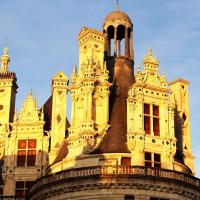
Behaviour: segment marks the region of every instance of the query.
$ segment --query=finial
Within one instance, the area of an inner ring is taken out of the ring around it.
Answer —
[[[164,66],[163,68],[163,73],[164,77],[166,75],[166,71]]]
[[[1,58],[1,68],[0,72],[4,73],[7,72],[8,72],[8,66],[10,61],[10,57],[8,53],[9,51],[7,47],[6,46],[3,50],[3,54]]]
[[[138,64],[138,66],[137,71],[140,72],[141,70],[140,64]]]
[[[104,61],[104,69],[108,68],[106,67],[107,65],[106,66],[106,61]]]
[[[116,11],[119,11],[120,10],[119,5],[119,0],[117,0],[116,7]]]
[[[74,63],[73,70],[73,74],[76,74],[77,72],[76,65]]]
[[[16,108],[15,110],[14,117],[13,121],[16,122],[17,120],[18,115],[17,110]]]
[[[42,107],[40,118],[43,122],[44,119],[44,107]]]
[[[148,56],[153,56],[153,53],[151,48],[149,48],[148,51]]]
[[[74,65],[72,75],[72,83],[76,83],[75,82],[77,78],[77,71],[75,63]]]
[[[32,88],[29,92],[29,96],[32,96]]]

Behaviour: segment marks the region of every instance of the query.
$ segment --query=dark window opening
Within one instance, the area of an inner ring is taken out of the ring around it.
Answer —
[[[144,116],[144,130],[146,134],[150,134],[151,132],[150,119],[150,117],[148,116]]]
[[[17,197],[25,197],[23,196],[27,195],[29,189],[33,183],[33,181],[16,181],[15,194]]]
[[[36,157],[36,139],[29,139],[25,140],[20,140],[18,141],[18,145],[17,162],[17,166],[33,166],[35,165]]]
[[[134,196],[128,195],[126,195],[124,199],[125,200],[134,200]]]
[[[146,114],[150,115],[150,104],[144,104],[144,114]]]
[[[127,157],[122,157],[121,160],[121,165],[131,166],[131,158]]]
[[[146,134],[151,134],[153,132],[154,135],[156,136],[160,136],[160,127],[159,110],[159,106],[147,104],[148,103],[144,103],[144,130]]]
[[[147,152],[145,152],[145,165],[146,167],[150,167],[161,168],[161,158],[160,154],[153,153]]]

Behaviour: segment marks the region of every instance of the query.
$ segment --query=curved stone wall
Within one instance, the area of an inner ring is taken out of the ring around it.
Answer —
[[[111,199],[124,200],[126,195],[134,196],[135,200],[148,200],[152,197],[157,198],[162,198],[172,200],[195,200],[200,199],[200,180],[192,176],[182,173],[170,170],[140,167],[122,166],[100,166],[96,167],[90,167],[67,170],[41,178],[33,185],[27,198],[30,200],[42,200],[47,199],[51,200],[62,199],[71,199],[75,200],[92,199],[106,199],[113,200]]]

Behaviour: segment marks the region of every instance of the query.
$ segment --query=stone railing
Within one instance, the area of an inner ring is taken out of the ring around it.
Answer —
[[[23,197],[9,196],[0,196],[0,200],[25,200],[25,198]]]
[[[81,168],[65,170],[54,174],[43,177],[36,181],[34,185],[31,187],[30,192],[31,193],[37,190],[46,185],[53,184],[57,182],[58,183],[61,181],[74,178],[89,177],[101,175],[117,175],[115,176],[124,175],[130,175],[146,177],[156,177],[164,179],[168,179],[180,181],[191,185],[193,186],[200,187],[200,179],[194,177],[183,173],[171,170],[154,168],[150,168],[133,166],[116,166],[118,165],[112,166],[109,165],[105,166],[98,166]]]
[[[9,80],[10,78],[15,79],[16,78],[16,74],[13,72],[0,72],[0,78],[3,79],[7,78],[6,79],[8,78]]]

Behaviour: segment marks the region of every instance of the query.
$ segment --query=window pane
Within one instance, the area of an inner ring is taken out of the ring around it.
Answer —
[[[26,140],[19,140],[18,143],[18,149],[25,149],[26,147]]]
[[[147,152],[145,152],[145,160],[151,161],[151,153]]]
[[[34,166],[35,165],[36,155],[36,151],[34,150],[30,150],[28,151],[27,162],[27,166]]]
[[[24,150],[20,150],[18,151],[17,160],[17,166],[25,166],[26,155],[26,151]]]
[[[156,162],[160,162],[161,161],[160,156],[160,154],[154,154],[154,161]]]
[[[153,131],[155,136],[159,136],[160,135],[160,131],[159,120],[158,118],[153,118]]]
[[[34,182],[35,181],[26,181],[25,183],[25,187],[29,189]]]
[[[18,188],[23,189],[24,187],[24,181],[17,181],[16,184],[16,189],[20,189]]]
[[[16,190],[16,196],[21,197],[25,196],[24,190]]]
[[[159,116],[159,106],[153,105],[153,115],[155,116]]]
[[[152,163],[150,162],[145,162],[145,167],[152,167]]]
[[[161,168],[161,163],[154,163],[154,167],[157,168]]]
[[[170,199],[157,198],[151,197],[150,200],[168,200]]]
[[[144,104],[144,114],[149,114],[150,116],[150,104]]]
[[[126,159],[126,157],[122,157],[121,161],[121,165],[124,165],[131,166],[131,158],[127,157]]]
[[[127,196],[126,194],[125,199],[126,200],[134,200],[134,196]]]
[[[28,142],[28,148],[36,148],[36,139],[29,139]]]
[[[144,130],[146,134],[150,134],[150,117],[146,116],[144,116]]]

